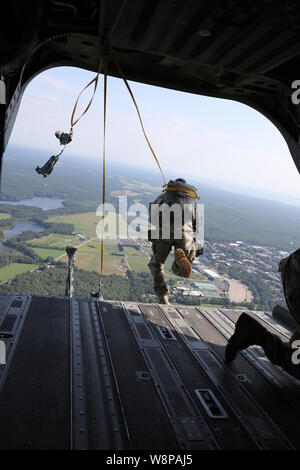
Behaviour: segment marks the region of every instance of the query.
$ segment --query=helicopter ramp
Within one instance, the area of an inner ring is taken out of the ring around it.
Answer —
[[[242,353],[231,367],[224,365],[224,350],[241,310],[116,302],[50,297],[31,297],[27,295],[13,295],[1,299],[0,339],[6,345],[6,364],[0,365],[0,449],[104,449],[108,450],[139,449],[193,450],[198,449],[300,449],[300,437],[297,431],[300,414],[299,392],[300,384],[266,359],[260,347],[252,347]],[[254,316],[272,331],[287,339],[290,334],[288,327],[262,312],[251,312]]]

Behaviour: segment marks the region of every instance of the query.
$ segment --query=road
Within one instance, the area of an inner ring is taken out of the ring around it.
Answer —
[[[97,239],[99,237],[96,237],[86,240],[80,244],[74,247],[78,249],[79,248],[84,245]],[[56,260],[54,261],[57,261],[64,257],[65,255],[66,257],[66,253],[63,254],[58,257],[54,259]]]

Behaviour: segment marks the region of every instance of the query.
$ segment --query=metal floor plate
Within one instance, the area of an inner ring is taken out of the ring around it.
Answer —
[[[300,384],[266,360],[260,348],[252,348],[240,355],[230,368],[224,365],[224,349],[240,312],[233,310],[176,306],[163,306],[130,302],[98,302],[94,300],[37,297],[11,296],[1,301],[0,332],[7,342],[8,360],[0,381],[0,449],[170,449],[300,449],[300,439],[297,432],[300,415],[299,395]],[[284,327],[263,313],[252,312],[269,328],[287,339],[289,332]]]

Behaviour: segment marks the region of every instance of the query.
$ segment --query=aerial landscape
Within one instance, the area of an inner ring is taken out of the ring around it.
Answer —
[[[100,246],[96,231],[100,216],[96,211],[101,199],[97,162],[88,160],[82,170],[79,157],[67,157],[57,168],[55,179],[40,180],[34,171],[34,167],[43,157],[43,153],[12,145],[5,161],[0,210],[1,247],[0,286],[1,293],[16,292],[29,292],[37,294],[64,295],[65,280],[67,275],[67,256],[64,248],[68,245],[76,246],[75,295],[87,298],[98,283],[100,262]],[[300,243],[300,208],[279,203],[223,191],[198,181],[192,181],[198,188],[204,208],[204,254],[193,262],[193,274],[187,281],[175,277],[171,270],[172,256],[167,260],[165,271],[172,290],[171,300],[175,303],[193,305],[197,304],[241,307],[270,311],[275,303],[284,303],[280,277],[277,271],[279,261]],[[148,266],[151,250],[151,244],[144,238],[123,238],[105,241],[103,293],[106,299],[128,300],[137,299],[144,302],[156,302]],[[138,203],[149,204],[161,191],[159,179],[148,171],[112,164],[108,170],[107,201],[116,205],[118,196],[127,196],[129,204]]]
[[[97,451],[97,465],[123,465],[141,469],[156,465],[197,468],[208,458],[232,459],[231,451],[250,451],[275,451],[300,449],[299,419],[300,367],[300,17],[299,2],[236,0],[211,1],[203,0],[51,0],[9,1],[1,8],[0,51],[0,450]]]

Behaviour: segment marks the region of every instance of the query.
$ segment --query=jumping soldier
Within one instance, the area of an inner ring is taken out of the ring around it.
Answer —
[[[164,272],[164,265],[169,254],[174,246],[174,261],[172,265],[172,271],[177,275],[186,278],[190,277],[192,270],[191,264],[195,258],[203,253],[203,246],[197,246],[196,237],[196,233],[198,229],[198,222],[196,203],[199,198],[195,188],[187,183],[183,178],[179,178],[174,181],[171,180],[166,186],[163,193],[150,205],[150,220],[152,228],[149,232],[149,239],[152,243],[152,249],[153,253],[148,265],[150,269],[154,282],[154,289],[160,303],[164,304],[168,304],[169,291]]]

